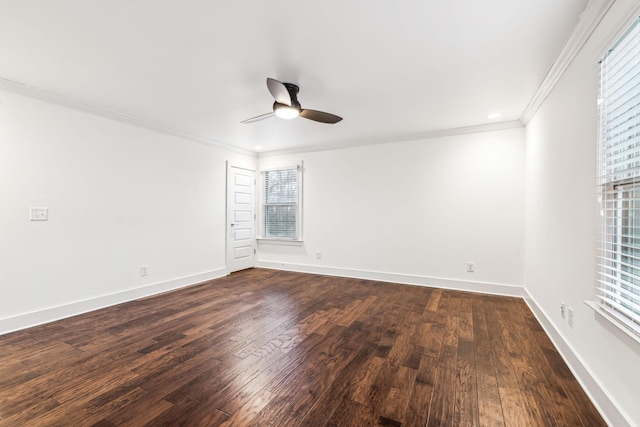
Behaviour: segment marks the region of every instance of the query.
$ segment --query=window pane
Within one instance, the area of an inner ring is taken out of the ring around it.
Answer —
[[[298,199],[298,193],[297,170],[293,169],[284,170],[270,171],[265,173],[265,192],[266,196],[265,203],[269,204],[273,203],[277,204],[286,203],[297,203]]]
[[[640,233],[636,225],[638,220],[640,220],[640,201],[634,196],[640,192],[640,185],[625,186],[625,190],[621,193],[623,200],[621,203],[623,208],[620,212],[620,221],[621,225],[620,234],[620,261],[619,266],[621,283],[618,302],[626,308],[640,315],[640,269],[638,261],[640,254]]]
[[[602,215],[598,277],[600,305],[640,334],[640,37],[638,21],[633,25],[601,61],[600,99],[601,135],[599,157],[599,176]]]
[[[288,169],[269,171],[264,172],[264,192],[263,209],[264,233],[263,237],[270,238],[293,239],[298,239],[299,207],[299,172],[297,167]]]
[[[296,239],[297,237],[297,206],[285,205],[278,205],[274,206],[265,206],[264,214],[265,222],[265,237],[285,238]]]

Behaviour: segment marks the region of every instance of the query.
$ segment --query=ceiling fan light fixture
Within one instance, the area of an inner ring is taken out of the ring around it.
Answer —
[[[299,117],[321,123],[332,124],[340,122],[343,118],[332,114],[316,110],[302,109],[300,104],[297,99],[297,95],[299,91],[299,87],[291,83],[283,83],[271,78],[267,78],[267,88],[275,100],[272,108],[273,112],[264,114],[247,119],[241,122],[243,124],[256,122],[274,116],[274,115],[284,119],[292,119]]]
[[[292,119],[298,117],[300,114],[300,109],[293,106],[284,105],[276,102],[274,105],[274,111],[277,116],[284,119]]]

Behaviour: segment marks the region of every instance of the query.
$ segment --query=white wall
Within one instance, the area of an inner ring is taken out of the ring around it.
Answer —
[[[214,147],[136,127],[6,92],[0,93],[0,333],[120,301],[222,275],[225,271],[225,160],[255,166],[256,159]],[[50,219],[46,222],[28,222],[29,207],[48,207]],[[140,265],[149,265],[149,276],[139,277]]]
[[[304,162],[303,245],[289,246],[260,243],[259,266],[319,272],[512,294],[518,294],[523,280],[524,199],[524,128],[505,130],[284,156],[264,156],[259,159],[260,168],[264,168]],[[466,261],[475,261],[475,273],[466,272]],[[321,251],[322,259],[316,259],[316,251]]]
[[[531,296],[530,303],[544,321],[546,328],[583,383],[614,426],[640,425],[640,345],[622,333],[584,304],[584,300],[593,300],[595,295],[595,254],[597,219],[596,187],[597,101],[598,75],[597,60],[614,35],[619,31],[637,2],[617,1],[527,127],[527,179],[525,257],[525,287]],[[573,329],[560,315],[561,300],[575,311]]]

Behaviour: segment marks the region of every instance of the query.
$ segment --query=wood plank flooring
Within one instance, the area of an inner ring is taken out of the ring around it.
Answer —
[[[251,269],[189,288],[123,304],[0,337],[0,426],[470,426],[606,426],[522,299],[271,270]]]

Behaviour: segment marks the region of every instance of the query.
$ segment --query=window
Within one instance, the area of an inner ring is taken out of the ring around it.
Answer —
[[[598,255],[598,306],[640,335],[640,31],[637,19],[601,60],[600,98],[600,121],[601,135],[598,160],[599,164],[598,186],[601,209],[601,231]]]
[[[262,211],[263,227],[262,237],[269,239],[300,240],[300,211],[301,175],[299,166],[261,172],[263,176],[263,207]]]

